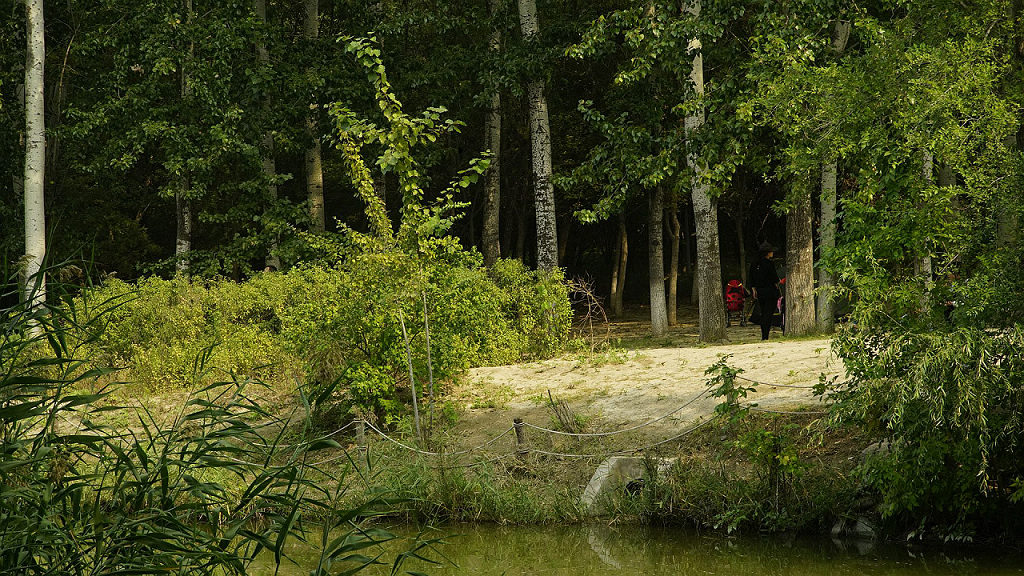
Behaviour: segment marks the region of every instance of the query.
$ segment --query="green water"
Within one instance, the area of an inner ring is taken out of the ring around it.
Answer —
[[[433,575],[527,575],[566,576],[620,574],[689,576],[706,575],[736,576],[971,575],[996,576],[1024,573],[1024,556],[1003,550],[974,548],[962,549],[911,547],[903,545],[882,545],[855,541],[799,540],[782,536],[734,538],[712,535],[701,535],[680,530],[598,526],[586,527],[499,527],[488,525],[454,525],[428,532],[429,537],[445,536],[446,543],[439,548],[449,559],[436,566],[417,561],[407,563],[401,571],[421,571]],[[298,563],[282,566],[280,574],[287,576],[306,574],[316,562],[316,552],[295,544],[287,552]],[[270,561],[255,567],[249,574],[260,576],[274,574]],[[390,565],[385,569],[371,569],[360,574],[390,574]],[[390,546],[384,557],[393,559],[396,548]],[[408,529],[396,529],[395,533],[409,533]],[[398,544],[408,546],[408,539]]]

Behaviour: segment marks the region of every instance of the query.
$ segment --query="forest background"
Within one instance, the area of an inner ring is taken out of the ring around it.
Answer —
[[[844,1],[838,0],[659,2],[390,2],[83,1],[45,4],[45,27],[26,26],[43,1],[0,3],[0,244],[7,262],[41,266],[17,223],[45,237],[49,260],[82,259],[106,276],[129,280],[150,276],[241,281],[266,268],[295,272],[293,294],[326,284],[308,264],[348,262],[342,286],[355,301],[388,292],[390,278],[424,276],[432,286],[453,263],[522,296],[505,318],[534,318],[515,352],[556,348],[543,334],[568,314],[563,307],[546,316],[538,302],[563,294],[499,257],[518,259],[531,268],[593,278],[614,314],[628,301],[649,304],[653,334],[673,323],[681,286],[699,306],[701,340],[724,338],[723,279],[745,276],[751,252],[763,240],[784,248],[789,334],[833,331],[834,301],[847,304],[850,327],[834,341],[851,377],[835,391],[835,416],[893,438],[897,456],[876,479],[893,514],[922,515],[966,533],[989,511],[1022,498],[1020,459],[1021,322],[1022,100],[1024,48],[1019,0]],[[382,374],[371,353],[344,366],[345,381],[383,383],[402,371],[399,351]],[[509,346],[475,341],[476,357],[453,360],[453,370]],[[45,138],[23,120],[33,109],[46,124]],[[406,259],[370,248],[375,242],[399,246]],[[296,308],[283,296],[269,305],[276,312]],[[45,187],[46,226],[35,207]],[[45,86],[28,73],[44,66]],[[451,314],[467,325],[473,314]],[[30,49],[44,36],[45,51]]]

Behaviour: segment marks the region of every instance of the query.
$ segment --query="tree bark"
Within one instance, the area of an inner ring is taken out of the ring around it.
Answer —
[[[262,146],[263,150],[262,167],[266,185],[267,200],[270,207],[274,207],[278,198],[278,188],[276,182],[276,164],[274,156],[274,138],[271,130],[267,129],[262,138]],[[265,265],[279,271],[281,268],[281,261],[277,254],[278,246],[278,239],[275,233],[265,258]],[[258,18],[265,28],[267,23],[266,0],[254,0],[254,10]],[[257,55],[261,66],[269,66],[269,54],[262,36],[257,46]],[[271,105],[269,97],[265,95],[262,105],[265,116],[269,116]],[[266,210],[264,216],[264,226],[268,220]]]
[[[837,193],[837,161],[826,162],[822,167],[820,203],[819,254],[823,257],[835,248]],[[819,267],[818,271],[817,310],[817,327],[820,332],[828,334],[834,332],[834,307],[832,297],[832,292],[834,285],[834,279],[830,271],[824,267]]]
[[[785,320],[785,330],[787,335],[801,336],[811,333],[815,330],[814,266],[813,237],[813,212],[810,188],[806,186],[800,186],[793,206],[787,214],[786,234],[787,238],[786,247]]]
[[[838,168],[837,159],[831,158],[823,164],[821,176],[819,246],[819,256],[824,256],[835,248],[837,193],[837,178]],[[834,332],[834,304],[832,298],[834,279],[830,271],[819,265],[818,272],[817,307],[817,327],[820,332],[828,334]],[[838,20],[833,31],[833,50],[837,57],[844,52],[851,30],[851,22]]]
[[[740,280],[744,287],[747,287],[747,264],[744,225],[745,218],[743,201],[742,196],[737,202],[736,219],[735,223],[736,227],[739,257],[740,275]]]
[[[914,262],[915,275],[919,277],[923,285],[921,303],[923,308],[927,306],[933,282],[933,276],[930,240],[926,237],[916,249],[917,253]],[[932,153],[925,149],[922,153],[922,187],[930,187],[933,181],[934,161]]]
[[[683,236],[686,264],[686,270],[690,274],[691,280],[690,302],[694,305],[698,304],[699,295],[695,261],[692,244],[691,221],[692,205],[688,205],[683,213]]]
[[[571,218],[558,227],[557,261],[559,266],[565,266],[565,257],[571,230],[572,222]]]
[[[527,89],[529,108],[532,166],[536,217],[537,245],[537,268],[543,270],[553,269],[558,265],[557,244],[557,228],[555,216],[555,201],[551,176],[552,172],[551,143],[547,103],[544,91],[544,79],[534,79],[529,82]],[[536,41],[539,35],[539,26],[535,0],[519,0],[518,5],[522,34],[528,42]]]
[[[501,95],[499,87],[493,86],[494,93],[491,98],[485,124],[485,147],[491,154],[491,162],[485,177],[485,197],[482,242],[484,264],[490,268],[500,256],[500,190],[501,172],[500,168],[501,146]],[[489,13],[493,26],[489,41],[489,50],[498,54],[501,49],[501,29],[494,23],[501,6],[501,0],[489,0]]]
[[[306,131],[308,142],[308,146],[305,152],[305,170],[307,193],[310,208],[311,230],[315,232],[323,232],[326,228],[325,205],[323,185],[322,158],[322,149],[318,131],[317,112],[318,106],[312,102],[306,120]],[[318,0],[304,0],[305,16],[303,27],[303,35],[308,41],[315,41],[319,35],[319,11]]]
[[[686,117],[684,126],[687,139],[687,162],[694,175],[692,181],[692,198],[697,236],[697,280],[699,312],[699,339],[705,342],[722,340],[725,336],[725,313],[722,293],[721,268],[718,228],[717,200],[711,197],[707,177],[708,167],[699,157],[690,137],[702,127],[705,119],[702,107],[697,113]],[[700,40],[695,38],[690,41],[687,52],[693,54],[692,66],[690,78],[698,97],[703,97],[704,92],[703,77],[703,66]],[[700,0],[693,0],[685,9],[698,17],[700,13]]]
[[[652,331],[653,336],[662,336],[667,332],[668,322],[666,307],[664,262],[663,233],[664,191],[659,185],[648,192],[648,216],[649,274],[650,308]]]
[[[611,285],[611,311],[613,316],[617,317],[621,317],[623,310],[623,295],[626,277],[628,257],[628,237],[626,223],[624,215],[620,215],[618,222],[618,234],[616,248],[616,253]]]
[[[27,39],[25,77],[25,137],[26,141],[24,169],[24,218],[25,240],[24,274],[25,282],[23,287],[26,306],[31,307],[42,305],[45,301],[46,286],[43,265],[46,249],[44,197],[45,167],[44,67],[45,57],[45,30],[43,0],[26,0],[26,35]],[[34,327],[33,331],[38,332],[38,327]]]
[[[671,327],[677,324],[679,264],[681,229],[678,213],[678,202],[674,199],[669,204],[667,212],[669,216],[670,257],[668,280],[668,322]]]
[[[179,184],[175,196],[176,232],[175,253],[176,273],[188,275],[190,271],[190,261],[188,256],[191,249],[193,221],[190,196],[191,178],[187,168],[182,168],[183,172],[179,177]],[[180,92],[182,100],[185,106],[189,106],[192,93],[192,89],[188,75],[188,69],[191,65],[194,57],[194,44],[190,42],[185,60],[182,66],[180,81],[181,85]],[[186,20],[191,23],[193,15],[193,5],[192,0],[185,0]]]

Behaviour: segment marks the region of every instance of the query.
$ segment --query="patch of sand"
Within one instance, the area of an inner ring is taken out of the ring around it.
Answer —
[[[675,430],[711,413],[720,400],[706,395],[694,401],[707,388],[705,370],[718,361],[721,355],[730,354],[729,365],[743,370],[741,376],[763,383],[798,387],[774,387],[762,384],[747,399],[762,408],[781,410],[822,406],[809,387],[817,384],[821,375],[843,377],[842,363],[832,355],[827,338],[736,342],[713,346],[665,347],[590,356],[585,355],[531,363],[473,369],[455,392],[465,411],[457,429],[462,442],[471,442],[489,437],[507,428],[516,416],[538,426],[551,426],[553,419],[548,400],[548,390],[555,398],[567,401],[575,413],[588,417],[588,431],[608,431],[631,427],[679,410],[648,429],[649,434]]]

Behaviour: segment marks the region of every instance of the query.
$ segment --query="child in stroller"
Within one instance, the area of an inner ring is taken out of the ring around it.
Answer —
[[[743,285],[739,280],[733,279],[726,284],[725,291],[726,325],[729,327],[734,319],[738,319],[740,326],[746,326],[747,318],[746,304],[747,300],[747,292]]]

